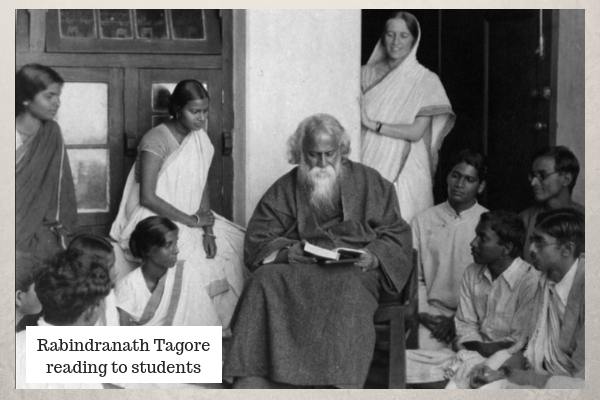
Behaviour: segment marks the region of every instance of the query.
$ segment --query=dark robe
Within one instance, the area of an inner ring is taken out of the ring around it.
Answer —
[[[377,308],[380,289],[398,293],[404,286],[410,273],[412,252],[411,230],[401,217],[394,186],[373,169],[357,163],[345,161],[341,178],[342,215],[336,220],[320,223],[310,207],[307,196],[297,184],[297,167],[279,179],[262,198],[249,222],[245,242],[245,263],[255,273],[249,280],[241,297],[232,323],[233,335],[223,374],[230,377],[261,376],[271,380],[301,386],[331,385],[357,389],[364,385],[373,353],[375,337],[373,316]],[[301,240],[330,249],[338,247],[367,248],[378,258],[380,268],[365,273],[353,265],[326,266],[311,264],[260,264],[266,256]]]
[[[61,235],[65,235],[68,230],[75,228],[77,217],[77,210],[74,185],[68,157],[65,148],[61,171],[61,158],[63,153],[64,145],[59,126],[55,121],[46,121],[34,137],[17,150],[16,178],[16,213],[16,249],[29,253],[41,259],[45,259],[53,256],[62,249],[61,244]],[[60,185],[60,204],[59,201],[59,183]]]

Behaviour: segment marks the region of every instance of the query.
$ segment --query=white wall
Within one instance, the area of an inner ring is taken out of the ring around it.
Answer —
[[[328,113],[336,117],[349,133],[352,139],[352,149],[351,159],[357,160],[360,134],[359,86],[360,78],[360,10],[235,10],[234,15],[234,103],[235,117],[234,158],[234,221],[245,226],[260,198],[275,180],[293,167],[286,160],[286,141],[303,118],[316,113]]]
[[[581,204],[585,204],[585,96],[580,95],[585,92],[585,50],[584,46],[585,34],[584,28],[585,10],[559,10],[558,33],[557,110],[557,145],[563,145],[569,147],[579,161],[581,169],[573,194],[573,199]]]

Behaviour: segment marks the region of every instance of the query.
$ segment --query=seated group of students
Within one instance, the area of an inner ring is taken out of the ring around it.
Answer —
[[[485,160],[481,154],[468,151],[461,153],[448,176],[448,201],[423,212],[411,220],[413,244],[419,255],[420,349],[407,351],[408,383],[437,382],[449,387],[582,387],[584,372],[584,209],[570,199],[579,170],[578,162],[568,148],[556,147],[536,155],[530,179],[538,205],[518,215],[503,211],[488,211],[475,200],[487,184]],[[409,265],[407,249],[401,243],[410,243],[410,227],[401,219],[393,186],[359,164],[347,161],[348,145],[319,118],[303,123],[298,149],[300,169],[326,168],[318,157],[333,157],[332,170],[343,170],[337,201],[328,207],[311,209],[287,200],[287,196],[297,196],[304,183],[295,181],[295,170],[278,181],[262,199],[249,225],[246,241],[246,264],[255,273],[249,278],[233,319],[232,350],[225,361],[224,376],[237,378],[262,377],[274,387],[361,387],[370,361],[369,345],[359,352],[355,342],[372,343],[371,328],[364,323],[372,316],[380,288],[402,287],[409,274],[397,270],[398,263]],[[18,324],[25,314],[43,313],[38,325],[184,325],[191,319],[173,320],[183,315],[200,313],[198,301],[180,299],[184,268],[178,257],[178,226],[166,218],[154,216],[139,221],[129,240],[130,251],[141,260],[140,267],[118,280],[115,276],[113,243],[91,234],[74,238],[68,249],[40,267],[41,263],[26,254],[17,253],[16,311]],[[368,250],[356,264],[364,274],[357,279],[346,269],[335,269],[338,278],[322,268],[285,268],[281,265],[310,264],[315,261],[301,251],[301,244],[314,227],[313,240],[346,241]],[[311,303],[270,301],[270,295],[275,299],[313,296],[323,309],[311,309]],[[344,218],[355,215],[371,230],[347,225]],[[350,323],[357,333],[347,343],[339,331]],[[17,335],[17,358],[24,364],[23,332]],[[327,324],[321,339],[313,337],[315,320]],[[340,315],[335,317],[324,304],[325,299],[336,307],[345,302]],[[317,361],[320,348],[335,348],[333,364],[328,350],[323,352],[326,362]],[[315,345],[313,352],[296,343],[299,336]],[[273,289],[286,279],[293,279],[283,292]],[[18,374],[17,387],[34,387],[24,382],[24,374]],[[345,379],[346,369],[350,367],[357,378]],[[355,190],[353,199],[345,197],[347,186]],[[331,376],[320,383],[314,376]],[[266,337],[277,342],[265,345]],[[321,124],[317,130],[306,124]],[[354,347],[356,356],[345,351]]]
[[[448,176],[448,201],[419,214],[412,220],[413,244],[419,254],[419,349],[407,351],[407,381],[418,387],[477,388],[583,388],[585,351],[584,328],[585,317],[584,262],[585,227],[583,206],[572,201],[571,194],[579,172],[579,164],[573,153],[563,146],[546,149],[536,154],[529,177],[537,204],[518,214],[499,210],[490,211],[479,205],[474,197],[483,190],[486,183],[486,166],[482,155],[463,153]]]

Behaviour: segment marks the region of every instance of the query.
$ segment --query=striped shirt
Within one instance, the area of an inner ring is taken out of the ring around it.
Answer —
[[[461,286],[459,307],[455,319],[458,344],[471,341],[490,342],[508,341],[515,342],[524,335],[530,336],[526,331],[532,314],[533,299],[539,279],[539,273],[530,265],[520,258],[516,258],[510,266],[494,282],[488,268],[474,263],[468,266],[464,274]]]

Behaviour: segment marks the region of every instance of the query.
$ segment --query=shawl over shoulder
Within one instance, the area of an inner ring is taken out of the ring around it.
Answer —
[[[400,212],[394,186],[371,168],[348,160],[343,163],[343,171],[341,178],[343,221],[326,231],[320,228],[312,211],[309,207],[306,194],[301,191],[297,182],[297,168],[293,169],[281,178],[268,190],[259,203],[249,223],[245,240],[245,260],[248,267],[253,271],[260,267],[260,263],[271,253],[302,240],[330,249],[340,247],[361,248],[366,247],[378,257],[382,269],[391,282],[391,290],[398,291],[402,290],[410,274],[412,251],[412,238],[409,226],[400,216]]]
[[[28,145],[29,146],[16,166],[16,195],[16,248],[42,258],[48,257],[60,250],[60,237],[53,231],[63,228],[70,230],[76,227],[77,217],[77,208],[74,185],[68,157],[63,141],[59,125],[53,120],[44,123]]]
[[[443,86],[438,76],[420,64],[416,57],[421,35],[406,59],[396,67],[381,77],[376,71],[376,65],[387,58],[385,49],[380,40],[376,46],[367,64],[362,68],[361,75],[364,105],[369,116],[374,120],[390,124],[412,124],[417,116],[432,116],[432,126],[422,139],[426,145],[431,168],[430,175],[435,171],[437,164],[437,154],[445,137],[453,127],[456,118]],[[380,172],[384,178],[394,182],[398,179],[409,156],[412,145],[409,141],[387,137],[368,130],[363,130],[362,161]]]

